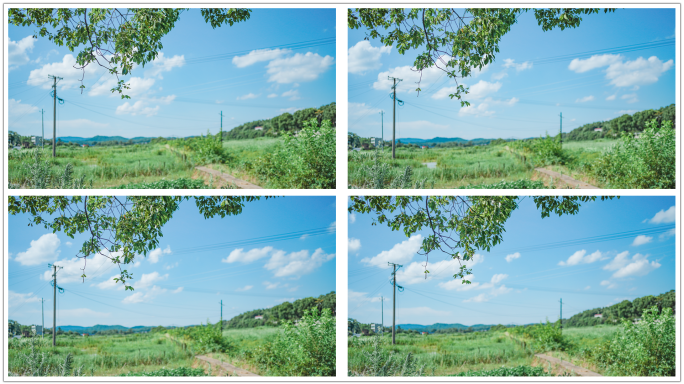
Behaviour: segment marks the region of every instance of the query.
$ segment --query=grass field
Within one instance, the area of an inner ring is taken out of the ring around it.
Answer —
[[[75,178],[83,177],[88,187],[92,184],[92,188],[107,188],[140,183],[151,183],[163,180],[191,179],[204,178],[206,186],[218,187],[222,185],[217,181],[203,176],[193,168],[198,165],[207,165],[194,162],[191,155],[162,144],[140,144],[127,146],[96,146],[87,148],[67,146],[57,147],[57,157],[53,159],[51,149],[42,150],[42,158],[47,161],[51,171],[57,173],[62,172],[68,163],[72,164]],[[258,177],[254,163],[263,155],[272,151],[279,139],[257,138],[259,139],[223,141],[223,147],[228,162],[211,166],[259,185],[267,182]],[[30,150],[12,150],[9,154],[9,182],[22,187],[27,187],[33,172],[28,166],[35,162]]]
[[[15,375],[28,375],[36,365],[36,361],[44,359],[43,364],[48,376],[62,375],[62,370],[67,354],[74,358],[70,366],[87,376],[116,376],[124,374],[136,374],[153,372],[161,369],[196,368],[201,367],[205,369],[205,374],[209,373],[208,367],[200,366],[191,348],[184,347],[162,333],[138,333],[127,335],[89,336],[91,337],[57,335],[57,348],[51,347],[52,339],[47,335],[43,340],[39,337],[28,339],[11,339],[8,344],[9,372]],[[260,375],[268,375],[269,371],[253,363],[252,357],[253,352],[275,338],[283,330],[273,327],[224,330],[223,336],[233,347],[230,353],[214,353],[209,355],[219,360],[230,363]],[[30,351],[34,342],[34,354]],[[214,370],[213,374],[219,373]]]
[[[564,188],[547,177],[542,177],[533,169],[541,164],[532,156],[523,156],[517,151],[513,150],[507,145],[489,145],[485,146],[422,149],[416,148],[396,147],[396,159],[391,159],[391,149],[386,149],[382,152],[368,151],[349,151],[348,156],[349,178],[348,182],[351,187],[357,188],[372,185],[371,181],[378,174],[376,160],[385,165],[389,179],[398,177],[404,173],[406,167],[411,167],[413,181],[425,181],[427,186],[438,188],[459,188],[470,187],[522,180],[542,181],[546,187]],[[593,141],[579,141],[563,143],[563,150],[570,161],[564,165],[549,165],[548,168],[600,187],[600,183],[584,173],[586,164],[590,164],[603,153],[613,147],[619,141],[602,139]]]
[[[396,345],[391,345],[391,338],[389,332],[383,337],[378,337],[381,341],[375,344],[374,337],[349,337],[348,342],[348,367],[350,374],[363,376],[372,374],[374,362],[380,355],[382,364],[392,359],[404,363],[410,354],[415,363],[415,367],[427,376],[438,376],[461,375],[470,376],[479,371],[493,371],[504,367],[513,371],[520,366],[529,367],[541,367],[547,375],[573,375],[560,367],[553,365],[534,356],[540,350],[535,350],[530,342],[521,343],[520,338],[510,336],[503,331],[485,332],[419,335],[402,333],[397,334]],[[616,325],[594,327],[572,328],[563,330],[563,335],[574,348],[563,352],[546,351],[546,353],[564,359],[599,373],[605,373],[601,369],[581,359],[583,348],[592,348],[611,338],[618,329]],[[392,375],[399,375],[398,371]]]

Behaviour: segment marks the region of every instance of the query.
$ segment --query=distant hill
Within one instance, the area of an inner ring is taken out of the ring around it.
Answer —
[[[80,144],[88,144],[90,145],[99,143],[110,142],[114,141],[127,142],[131,141],[134,143],[146,143],[151,141],[154,137],[135,137],[131,139],[119,136],[98,136],[100,135],[91,138],[75,137],[67,136],[61,137],[57,137],[57,141],[68,142],[74,142]]]
[[[471,328],[475,331],[482,331],[489,330],[494,324],[487,325],[483,324],[476,324],[471,326],[465,325],[459,323],[451,324],[437,323],[430,325],[408,324],[399,324],[398,327],[405,330],[415,330],[421,332],[433,332],[439,330],[450,329],[454,328],[459,329],[466,329]]]
[[[405,138],[397,139],[397,143],[399,141],[406,144],[422,144],[420,145],[435,144],[453,142],[464,143],[471,142],[474,144],[487,144],[495,139],[476,138],[476,139],[469,140],[457,137],[453,138],[436,137],[431,139]]]
[[[330,120],[333,126],[336,127],[336,102],[333,103],[316,108],[308,108],[296,111],[293,113],[286,112],[278,116],[272,118],[252,121],[233,128],[222,134],[228,139],[249,139],[266,136],[270,137],[274,137],[286,132],[292,132],[300,130],[304,126],[304,122],[316,117],[319,123],[323,120]]]
[[[618,117],[606,121],[602,121],[586,124],[572,130],[567,133],[563,133],[563,139],[571,141],[593,140],[603,138],[611,138],[620,137],[622,133],[630,133],[641,132],[645,129],[647,122],[655,119],[662,123],[664,121],[671,121],[675,124],[676,110],[675,103],[656,110],[651,109],[637,112],[630,114],[626,113]]]

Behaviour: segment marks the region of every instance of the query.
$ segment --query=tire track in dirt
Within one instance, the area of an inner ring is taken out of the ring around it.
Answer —
[[[569,176],[561,174],[557,172],[543,168],[535,168],[535,171],[554,178],[554,180],[560,180],[569,186],[574,188],[581,189],[600,189],[600,188],[581,181],[575,179]]]
[[[568,370],[572,371],[579,376],[596,377],[602,377],[602,375],[584,368],[575,365],[567,361],[543,354],[535,354],[535,356],[541,359],[548,361],[553,364],[557,364]]]

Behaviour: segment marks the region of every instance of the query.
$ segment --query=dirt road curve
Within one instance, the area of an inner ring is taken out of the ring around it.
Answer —
[[[222,172],[205,167],[198,166],[194,169],[213,175],[214,177],[218,177],[226,181],[235,185],[241,189],[263,189],[262,187],[255,185],[243,180],[237,178],[229,174],[222,173]]]
[[[561,175],[560,173],[543,168],[535,168],[535,171],[539,172],[548,176],[552,177],[556,180],[561,180],[565,183],[571,187],[582,189],[600,189],[597,187],[589,184],[575,179],[569,176],[565,175]]]
[[[535,356],[541,359],[547,360],[553,364],[559,364],[564,368],[571,371],[580,376],[584,376],[601,377],[602,375],[588,370],[584,368],[575,365],[567,361],[561,361],[560,359],[543,354],[536,354]]]
[[[246,370],[239,368],[228,363],[223,362],[203,355],[199,355],[194,358],[210,364],[213,372],[219,369],[234,376],[247,377],[260,377],[260,376]]]

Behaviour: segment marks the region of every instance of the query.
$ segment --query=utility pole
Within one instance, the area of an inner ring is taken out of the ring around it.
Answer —
[[[562,148],[562,121],[563,117],[562,116],[562,111],[560,114],[560,138],[561,150]]]
[[[44,336],[44,332],[45,330],[44,323],[44,298],[41,298],[41,305],[42,319],[42,323],[41,340]]]
[[[41,149],[44,149],[44,109],[41,109],[41,114],[42,132]]]
[[[223,118],[222,114],[222,110],[220,114],[221,116],[220,131],[220,142],[222,142],[222,116]]]
[[[222,311],[223,307],[222,300],[220,302],[221,315],[220,316],[221,321],[220,319],[220,329],[222,333],[222,325],[223,327],[222,320]]]
[[[381,147],[384,151],[384,111],[380,111],[381,117]]]
[[[562,322],[562,297],[560,300],[560,327],[562,333],[562,327],[563,329]]]
[[[61,269],[63,268],[53,264],[48,266],[53,268],[53,324],[52,334],[53,338],[53,347],[57,346],[56,345],[56,296],[58,287],[57,284],[57,272],[58,268]]]
[[[53,157],[56,157],[56,115],[57,95],[57,89],[56,87],[57,81],[63,79],[63,78],[51,75],[47,77],[53,79],[53,136]],[[53,347],[54,345],[54,337],[53,338]],[[54,331],[52,335],[54,336]]]
[[[381,295],[381,327],[382,333],[384,336],[384,299]]]
[[[397,104],[396,95],[396,89],[397,81],[403,81],[397,78],[388,76],[388,79],[393,80],[393,96],[392,94],[393,102],[393,118],[392,151],[392,158],[395,159],[396,136],[395,138],[396,132],[396,102]],[[394,330],[393,332],[393,344],[394,342]]]
[[[392,345],[396,344],[395,339],[396,331],[395,327],[396,319],[396,272],[398,268],[402,267],[402,265],[400,265],[393,263],[388,262],[388,265],[392,265],[393,267],[393,274],[392,272],[393,280],[393,309],[392,332]]]

